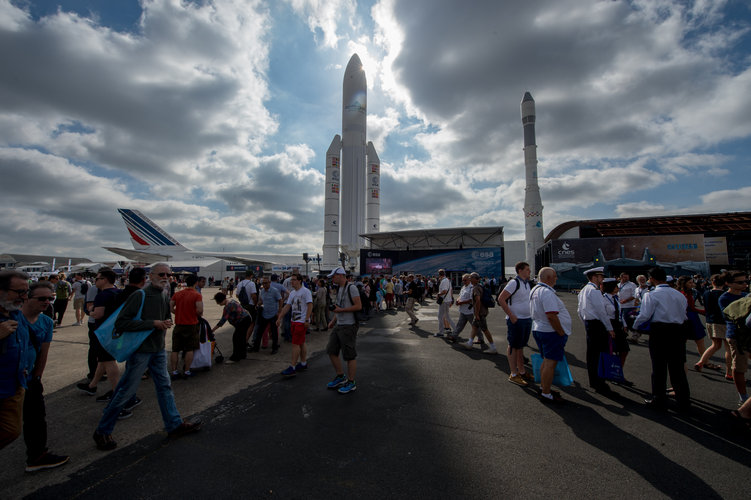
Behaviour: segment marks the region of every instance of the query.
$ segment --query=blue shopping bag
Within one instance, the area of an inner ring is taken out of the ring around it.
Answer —
[[[619,356],[613,354],[613,344],[612,339],[610,339],[609,346],[609,352],[601,352],[600,355],[598,367],[598,376],[603,379],[618,382],[623,382],[624,380],[622,365]]]
[[[140,346],[147,337],[153,332],[153,328],[137,332],[115,332],[115,322],[118,316],[125,304],[123,304],[109,316],[100,327],[95,330],[95,334],[104,349],[109,353],[119,362],[126,361]],[[135,293],[140,293],[142,297],[141,305],[137,314],[134,319],[140,320],[145,300],[145,291],[139,290]]]
[[[562,387],[567,387],[573,385],[573,378],[566,360],[565,355],[563,359],[564,360],[557,362],[554,374],[553,384]],[[535,382],[540,384],[541,378],[541,367],[543,360],[542,356],[537,353],[533,353],[530,358],[533,368]]]

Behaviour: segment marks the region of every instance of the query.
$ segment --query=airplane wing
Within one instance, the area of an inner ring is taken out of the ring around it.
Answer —
[[[103,247],[104,249],[122,256],[127,259],[145,263],[154,263],[168,260],[170,256],[140,251],[132,249],[126,249],[114,247]]]

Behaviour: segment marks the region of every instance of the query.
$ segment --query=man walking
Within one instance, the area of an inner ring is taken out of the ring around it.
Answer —
[[[124,333],[152,329],[152,333],[147,337],[133,355],[127,360],[126,369],[117,386],[114,395],[105,410],[93,437],[98,449],[109,450],[116,448],[117,444],[112,435],[118,416],[125,405],[135,394],[144,371],[148,367],[155,386],[157,398],[165,428],[170,438],[176,438],[200,430],[201,421],[189,423],[182,420],[177,410],[167,370],[167,357],[165,349],[165,331],[173,326],[170,317],[169,297],[162,292],[169,287],[170,269],[169,265],[162,263],[151,265],[150,276],[151,282],[142,292],[134,293],[128,298],[115,323],[115,329]],[[142,305],[141,319],[135,319]]]
[[[618,292],[618,299],[620,306],[620,320],[625,326],[625,330],[627,334],[632,329],[634,317],[632,313],[636,306],[636,298],[635,293],[637,289],[637,285],[629,280],[630,276],[626,273],[622,272],[619,277]]]
[[[530,311],[533,322],[532,327],[532,333],[537,343],[543,360],[541,368],[540,399],[546,403],[559,403],[564,401],[559,392],[551,390],[556,366],[558,362],[563,361],[565,354],[564,350],[568,337],[572,332],[571,318],[563,303],[554,290],[557,279],[556,271],[549,267],[543,267],[538,274],[540,283],[530,291]]]
[[[486,354],[497,354],[497,350],[487,324],[488,308],[483,302],[484,289],[480,282],[480,276],[477,272],[470,273],[470,280],[472,285],[473,309],[474,318],[472,324],[472,332],[469,341],[465,344],[465,348],[472,349],[474,338],[479,336],[481,340],[483,333],[487,339],[488,345],[488,349],[483,352]]]
[[[438,296],[439,305],[438,316],[438,330],[435,336],[440,338],[446,333],[450,335],[456,327],[449,314],[449,309],[453,303],[453,299],[452,286],[450,280],[446,277],[445,270],[441,269],[438,272],[439,277]]]
[[[506,313],[507,333],[508,348],[507,352],[510,370],[509,381],[521,386],[527,386],[529,381],[535,378],[527,373],[524,365],[523,350],[527,345],[532,329],[532,323],[529,300],[531,289],[529,282],[531,271],[529,264],[525,262],[520,262],[515,265],[517,276],[509,281],[497,299],[498,303]]]
[[[185,278],[187,287],[175,293],[170,301],[170,309],[175,317],[175,326],[172,333],[172,350],[170,358],[172,372],[170,378],[174,379],[179,376],[178,365],[178,356],[180,351],[184,351],[184,378],[192,377],[191,367],[195,350],[200,348],[199,334],[200,318],[203,314],[204,307],[201,294],[197,291],[196,286],[198,279],[196,275],[190,275]]]
[[[54,321],[47,316],[42,314],[55,298],[52,286],[47,282],[37,282],[30,286],[28,299],[23,303],[22,312],[29,332],[30,340],[36,356],[28,382],[23,405],[23,432],[27,455],[26,471],[29,472],[58,467],[68,462],[69,456],[60,456],[50,453],[47,448],[47,430],[46,415],[42,379],[53,334]]]
[[[639,314],[634,322],[635,330],[646,321],[650,321],[649,349],[652,367],[652,398],[644,401],[648,406],[660,410],[665,410],[667,405],[666,386],[666,378],[669,373],[680,411],[690,410],[690,394],[688,382],[684,368],[685,360],[686,340],[682,325],[686,320],[687,300],[683,294],[666,283],[666,274],[664,269],[656,267],[649,270],[649,281],[655,286],[654,290],[644,296]]]
[[[421,289],[415,281],[414,275],[410,274],[407,278],[407,283],[405,291],[407,298],[405,308],[406,313],[411,318],[410,326],[414,326],[417,324],[418,320],[414,312],[414,304],[420,299]]]
[[[61,326],[63,318],[69,302],[72,296],[72,289],[71,284],[64,279],[64,275],[51,275],[49,279],[54,287],[56,298],[53,304],[54,314],[56,318],[56,325]]]
[[[598,394],[611,395],[612,391],[604,379],[599,377],[598,372],[600,353],[609,351],[609,339],[615,339],[615,334],[606,309],[606,304],[600,286],[604,278],[604,267],[595,267],[584,272],[589,281],[582,289],[578,296],[578,314],[585,326],[587,347],[586,354],[587,367],[590,385]]]
[[[286,303],[278,315],[276,323],[278,327],[287,313],[291,312],[291,319],[290,330],[292,346],[291,365],[281,372],[284,377],[293,377],[298,373],[307,369],[307,350],[305,342],[306,333],[309,326],[312,314],[312,294],[309,289],[303,286],[302,276],[298,273],[290,275],[290,284],[292,288]]]
[[[248,313],[251,319],[251,323],[246,335],[246,343],[249,341],[254,329],[257,313],[256,307],[257,301],[257,288],[252,278],[254,275],[252,271],[246,271],[245,278],[237,284],[237,299],[243,307]]]
[[[357,362],[356,341],[358,326],[355,312],[362,309],[361,299],[357,287],[347,282],[345,270],[341,267],[337,267],[328,276],[338,288],[334,310],[335,315],[328,326],[332,329],[327,346],[327,352],[336,373],[335,378],[326,385],[330,389],[336,389],[339,393],[344,394],[357,390],[356,377]],[[340,351],[344,360],[347,364],[347,377],[344,373],[342,363],[339,357]]]
[[[459,319],[452,333],[447,338],[450,342],[454,343],[458,341],[459,335],[463,330],[467,323],[471,325],[474,319],[474,315],[472,310],[474,301],[472,294],[472,289],[473,289],[470,278],[470,274],[466,273],[462,277],[462,286],[456,303],[459,307]]]
[[[85,310],[84,312],[86,297],[86,293],[91,285],[88,281],[84,280],[83,275],[79,273],[74,276],[74,283],[72,284],[74,309],[76,318],[76,322],[72,326],[81,326],[85,317]]]

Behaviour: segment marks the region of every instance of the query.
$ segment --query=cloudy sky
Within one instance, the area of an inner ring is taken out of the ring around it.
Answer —
[[[340,129],[343,69],[354,52],[362,59],[368,79],[368,139],[374,142],[382,163],[381,230],[463,226],[504,226],[507,239],[523,239],[524,172],[519,104],[526,90],[536,98],[539,171],[546,234],[560,223],[572,219],[751,210],[751,11],[747,0],[520,1],[514,0],[195,0],[0,0],[0,233],[0,252],[63,254],[112,260],[102,246],[131,246],[116,207],[138,208],[185,245],[199,250],[277,253],[320,252],[322,243],[325,151]]]

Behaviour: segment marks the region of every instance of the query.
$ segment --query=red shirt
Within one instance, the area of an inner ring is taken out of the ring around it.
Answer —
[[[196,302],[202,301],[202,295],[193,288],[186,288],[175,293],[172,298],[175,303],[175,325],[194,325],[200,323],[196,311]]]

